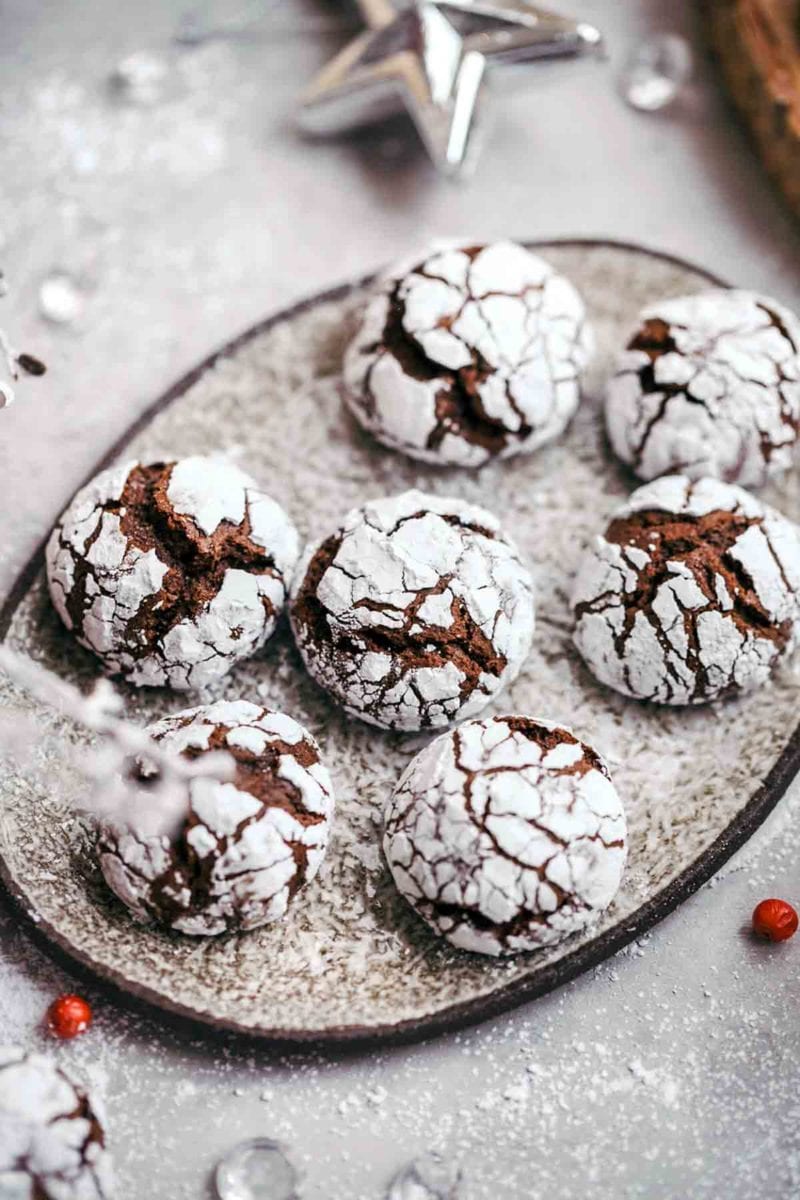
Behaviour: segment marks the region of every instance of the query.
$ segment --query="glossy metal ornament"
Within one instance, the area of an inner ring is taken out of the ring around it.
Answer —
[[[298,122],[306,132],[324,135],[375,122],[404,108],[409,112],[435,165],[448,175],[460,172],[477,150],[478,113],[487,70],[496,65],[519,64],[546,57],[576,55],[599,47],[603,37],[594,26],[557,15],[521,0],[376,0],[358,0],[367,29],[339,53],[320,74],[299,102]]]

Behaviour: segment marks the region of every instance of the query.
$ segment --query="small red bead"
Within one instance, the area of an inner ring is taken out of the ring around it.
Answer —
[[[92,1020],[92,1010],[87,1001],[78,995],[66,994],[57,998],[50,1006],[47,1013],[47,1021],[49,1029],[55,1036],[66,1040],[76,1037],[87,1029]]]
[[[774,898],[770,898],[759,903],[753,913],[752,922],[754,931],[759,935],[775,942],[783,941],[793,936],[798,928],[798,914],[794,908],[784,900]]]

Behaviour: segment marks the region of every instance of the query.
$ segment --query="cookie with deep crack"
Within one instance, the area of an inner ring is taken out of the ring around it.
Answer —
[[[111,1164],[97,1103],[47,1056],[24,1051],[21,1047],[0,1046],[0,1195],[18,1200],[110,1200],[112,1193]]]
[[[232,780],[225,781],[201,775],[187,780],[185,808],[181,814],[168,814],[167,830],[154,829],[152,812],[138,823],[135,813],[101,822],[97,855],[107,884],[140,922],[153,922],[189,935],[214,935],[228,931],[245,931],[282,919],[296,893],[316,875],[326,851],[334,809],[333,785],[313,737],[290,717],[245,701],[221,701],[174,714],[152,725],[148,732],[162,747],[192,758],[214,751],[227,751],[234,760]]]
[[[778,662],[793,650],[800,634],[800,532],[792,522],[742,489],[711,478],[693,482],[684,476],[666,476],[636,490],[585,552],[573,588],[576,645],[595,678],[625,695],[671,705],[697,704],[762,686]]]
[[[48,584],[55,609],[80,643],[96,654],[108,672],[141,686],[168,685],[178,690],[200,689],[225,675],[234,663],[255,653],[272,633],[284,603],[299,548],[297,532],[282,508],[239,468],[225,459],[197,457],[170,462],[130,462],[105,470],[79,491],[54,527],[46,551]]]
[[[385,811],[384,854],[398,889],[434,930],[460,949],[495,955],[535,949],[558,942],[596,920],[618,891],[626,855],[626,823],[622,804],[600,756],[565,728],[523,716],[498,716],[466,723],[434,740],[413,759],[400,781]]]
[[[338,530],[306,551],[296,575],[289,612],[297,644],[310,673],[351,715],[387,729],[412,730],[445,725],[476,714],[516,676],[530,648],[534,622],[534,585],[515,548],[490,512],[464,501],[412,491],[376,500],[349,512]]]
[[[400,264],[381,278],[365,308],[357,332],[344,357],[345,398],[358,421],[382,443],[430,463],[471,466],[533,450],[562,433],[579,404],[581,376],[594,346],[582,299],[570,281],[541,258],[511,241],[486,245],[434,246],[411,262]]]
[[[644,480],[678,472],[695,479],[708,476],[747,486],[757,486],[791,466],[800,423],[800,319],[777,301],[748,291],[717,289],[691,296],[663,301],[645,308],[608,385],[605,410],[608,435],[615,453]]]

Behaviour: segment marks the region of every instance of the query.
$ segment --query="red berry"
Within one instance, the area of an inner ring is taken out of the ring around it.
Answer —
[[[752,921],[754,932],[774,942],[782,941],[792,937],[798,928],[798,914],[794,908],[784,900],[774,898],[770,898],[759,903],[753,913]]]
[[[47,1013],[47,1021],[50,1031],[56,1036],[62,1039],[72,1039],[86,1030],[91,1022],[93,1013],[87,1001],[78,995],[66,994],[57,998],[50,1006]]]

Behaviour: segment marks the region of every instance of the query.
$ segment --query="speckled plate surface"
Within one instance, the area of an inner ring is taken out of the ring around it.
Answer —
[[[598,403],[611,357],[644,301],[701,289],[714,280],[690,265],[623,244],[545,243],[538,248],[573,279],[586,298],[600,344],[581,411],[564,439],[532,457],[522,456],[475,473],[427,468],[377,446],[361,433],[341,405],[339,369],[354,312],[363,298],[362,284],[323,295],[254,328],[192,372],[157,403],[110,457],[223,451],[241,461],[290,512],[304,535],[319,537],[350,507],[366,498],[415,486],[484,503],[503,519],[536,574],[538,594],[537,634],[526,668],[493,710],[523,712],[565,723],[605,754],[628,812],[631,854],[622,891],[600,925],[551,949],[500,962],[458,952],[434,938],[395,893],[378,851],[381,805],[409,758],[427,738],[384,734],[342,716],[305,675],[285,625],[261,655],[237,668],[213,694],[250,698],[291,713],[317,735],[337,789],[337,819],[329,855],[317,879],[298,897],[286,922],[245,935],[196,940],[137,927],[107,891],[93,866],[87,823],[69,812],[70,776],[66,751],[83,736],[51,712],[36,712],[42,733],[36,774],[0,778],[0,869],[8,889],[46,939],[131,995],[205,1023],[277,1040],[324,1042],[417,1037],[493,1014],[569,980],[645,931],[706,880],[763,820],[800,766],[800,738],[795,733],[798,679],[789,667],[757,696],[689,712],[643,707],[596,686],[571,647],[566,594],[581,547],[634,484],[608,455]],[[97,673],[94,661],[74,644],[49,607],[38,557],[19,581],[0,618],[0,636],[68,678],[85,683]],[[128,692],[132,717],[147,722],[195,701],[162,691]],[[766,496],[795,519],[800,519],[800,485],[795,472]],[[36,711],[33,703],[0,680],[0,702]]]

